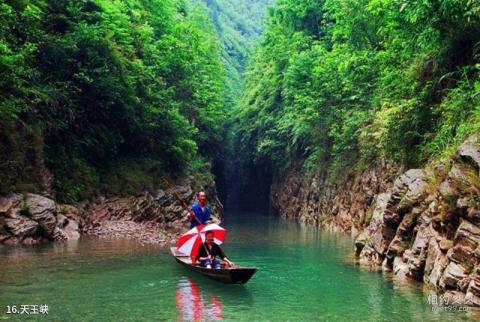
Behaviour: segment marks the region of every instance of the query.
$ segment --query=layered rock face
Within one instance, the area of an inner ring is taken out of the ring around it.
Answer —
[[[78,213],[78,209],[72,206],[56,204],[53,200],[36,194],[14,194],[12,193],[0,198],[0,244],[9,245],[31,245],[43,242],[52,241],[74,240],[80,237],[79,231],[82,220]]]
[[[187,218],[187,213],[175,195],[173,189],[158,190],[154,193],[145,192],[141,195],[121,198],[103,198],[91,204],[88,208],[86,218],[85,233],[102,237],[135,239],[142,243],[157,244],[165,244],[176,238],[180,233],[184,232],[190,227]],[[208,203],[215,220],[219,221],[223,213],[223,206],[218,198],[215,184],[200,188],[206,192]],[[193,204],[196,198],[196,193],[193,189],[193,178],[189,178],[174,188],[188,204]]]
[[[398,172],[398,168],[393,165],[382,162],[375,167],[364,172],[357,177],[348,177],[340,183],[330,182],[323,172],[310,175],[303,175],[296,169],[291,170],[283,180],[275,182],[272,186],[270,199],[272,206],[278,210],[281,215],[290,218],[294,218],[301,222],[313,225],[329,230],[351,232],[355,235],[361,230],[365,228],[372,215],[376,198],[379,193],[388,189],[391,185],[392,175]]]
[[[118,238],[135,239],[142,243],[159,244],[168,243],[180,233],[185,231],[189,226],[186,219],[187,215],[181,204],[176,198],[172,190],[158,190],[154,193],[146,192],[136,196],[107,198],[101,198],[89,204],[77,205],[62,205],[49,198],[34,194],[9,194],[0,198],[0,244],[7,245],[29,245],[52,241],[62,241],[79,239],[81,233],[108,238]],[[203,187],[209,197],[209,206],[218,219],[223,215],[223,207],[218,199],[215,185]],[[196,191],[193,191],[193,178],[188,178],[174,189],[181,195],[187,203],[193,203]]]
[[[272,203],[283,215],[332,230],[350,231],[356,237],[355,248],[360,264],[378,266],[387,271],[391,271],[400,276],[406,276],[422,281],[440,292],[445,292],[473,305],[480,305],[480,138],[474,135],[460,146],[455,156],[443,162],[429,166],[424,169],[410,169],[391,181],[387,173],[394,174],[399,170],[383,164],[356,177],[349,178],[341,185],[334,186],[318,176],[308,179],[300,179],[297,173],[293,172],[284,181],[274,186],[272,192]]]

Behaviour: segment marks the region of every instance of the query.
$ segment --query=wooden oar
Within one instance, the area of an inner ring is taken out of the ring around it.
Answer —
[[[189,208],[187,204],[181,196],[170,182],[166,179],[167,178],[162,176],[161,178],[170,189],[172,189],[177,198],[182,204],[187,211],[194,216],[194,217],[198,222],[200,225],[204,225],[203,224],[198,218],[192,210],[190,209]],[[209,254],[208,250],[203,243],[201,244],[205,247],[204,248],[208,255],[210,255],[210,252]]]
[[[187,204],[174,187],[166,178],[162,176],[161,178],[170,189],[172,189],[178,200],[181,202],[185,209],[186,210],[191,214],[193,215],[200,225],[204,225],[203,224],[198,218],[192,210],[190,209],[189,208]]]

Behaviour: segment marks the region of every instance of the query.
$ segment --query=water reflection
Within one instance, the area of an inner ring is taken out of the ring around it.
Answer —
[[[2,266],[15,265],[27,265],[43,263],[48,259],[48,262],[71,260],[75,261],[78,260],[82,261],[86,258],[103,258],[126,256],[138,253],[139,249],[142,252],[156,252],[161,248],[154,245],[144,246],[137,242],[129,240],[117,239],[119,240],[100,239],[93,237],[85,236],[78,240],[41,244],[32,246],[0,247],[0,257],[2,262]]]
[[[316,230],[274,217],[261,216],[251,217],[247,213],[228,217],[227,227],[231,233],[224,249],[241,266],[255,266],[260,269],[247,285],[227,285],[211,280],[176,263],[166,248],[144,246],[128,241],[85,238],[74,244],[53,244],[14,248],[0,248],[0,306],[44,303],[50,306],[49,320],[58,321],[184,321],[286,321],[434,321],[479,320],[477,316],[455,312],[433,312],[427,301],[428,294],[422,291],[420,284],[406,284],[391,274],[370,271],[352,264],[353,243],[350,237]],[[0,311],[0,321],[13,318]]]
[[[178,282],[176,293],[176,304],[178,315],[178,320],[191,321],[216,320],[223,320],[223,307],[220,298],[213,294],[206,296],[202,294],[198,285],[189,279],[183,279]]]

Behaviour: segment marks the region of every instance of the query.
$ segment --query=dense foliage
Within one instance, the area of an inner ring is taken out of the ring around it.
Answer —
[[[15,190],[35,189],[39,184],[38,166],[44,162],[53,174],[53,186],[59,200],[72,201],[91,197],[99,192],[114,193],[131,192],[152,187],[162,173],[181,174],[216,157],[223,137],[224,109],[224,71],[220,58],[220,47],[202,2],[179,0],[7,0],[0,2],[0,166],[0,193]]]
[[[229,106],[235,105],[237,100],[241,97],[243,86],[244,72],[254,48],[263,32],[264,28],[264,21],[266,17],[267,7],[274,5],[274,0],[204,0],[222,46],[222,60],[225,66],[227,75],[227,82],[226,101]]]
[[[433,0],[417,1],[395,0],[278,0],[275,8],[271,10],[264,39],[255,57],[237,118],[235,151],[242,151],[243,165],[269,168],[270,173],[279,173],[297,160],[304,160],[306,167],[329,168],[331,173],[357,166],[361,168],[383,157],[408,166],[418,166],[431,158],[447,152],[468,134],[480,130],[480,81],[479,77],[480,21],[480,5],[474,0]]]
[[[245,75],[245,71],[255,47],[264,31],[267,8],[274,4],[275,0],[203,0],[213,24],[221,45],[221,55],[226,74],[225,85],[225,102],[228,113],[236,113],[233,108],[237,104],[243,93]],[[227,143],[232,141],[231,134],[232,125],[230,121],[235,119],[229,115],[227,122],[224,124],[226,135],[224,142],[223,160],[216,159],[213,165],[213,169],[220,198],[225,202],[227,198],[228,191],[236,190],[238,179],[234,177],[239,174],[236,167],[229,161],[238,159],[238,155],[228,147]]]
[[[480,124],[480,4],[470,0],[278,0],[269,12],[266,31],[260,47],[252,54],[253,45],[263,32],[264,9],[274,0],[117,0],[4,0],[0,5],[0,193],[38,189],[50,176],[42,170],[45,164],[53,175],[53,187],[61,201],[88,199],[98,193],[130,193],[155,186],[160,175],[165,173],[181,175],[224,157],[225,127],[230,124],[234,137],[230,149],[229,177],[232,185],[247,178],[255,179],[259,196],[269,184],[268,176],[278,174],[297,161],[306,167],[328,169],[334,174],[345,168],[361,168],[384,157],[406,166],[418,166],[435,156],[446,154],[468,134],[479,130]],[[242,98],[227,124],[226,107],[232,107],[241,94]],[[241,81],[250,56],[252,63],[246,73],[248,79],[244,89]]]

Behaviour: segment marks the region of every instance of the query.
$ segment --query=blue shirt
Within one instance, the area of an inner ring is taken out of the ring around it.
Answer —
[[[205,206],[203,212],[199,203],[197,202],[192,205],[190,209],[195,213],[196,217],[196,218],[192,218],[191,223],[191,227],[189,228],[193,228],[200,224],[198,221],[198,220],[203,224],[204,224],[209,220],[211,219],[211,212],[208,206]]]

